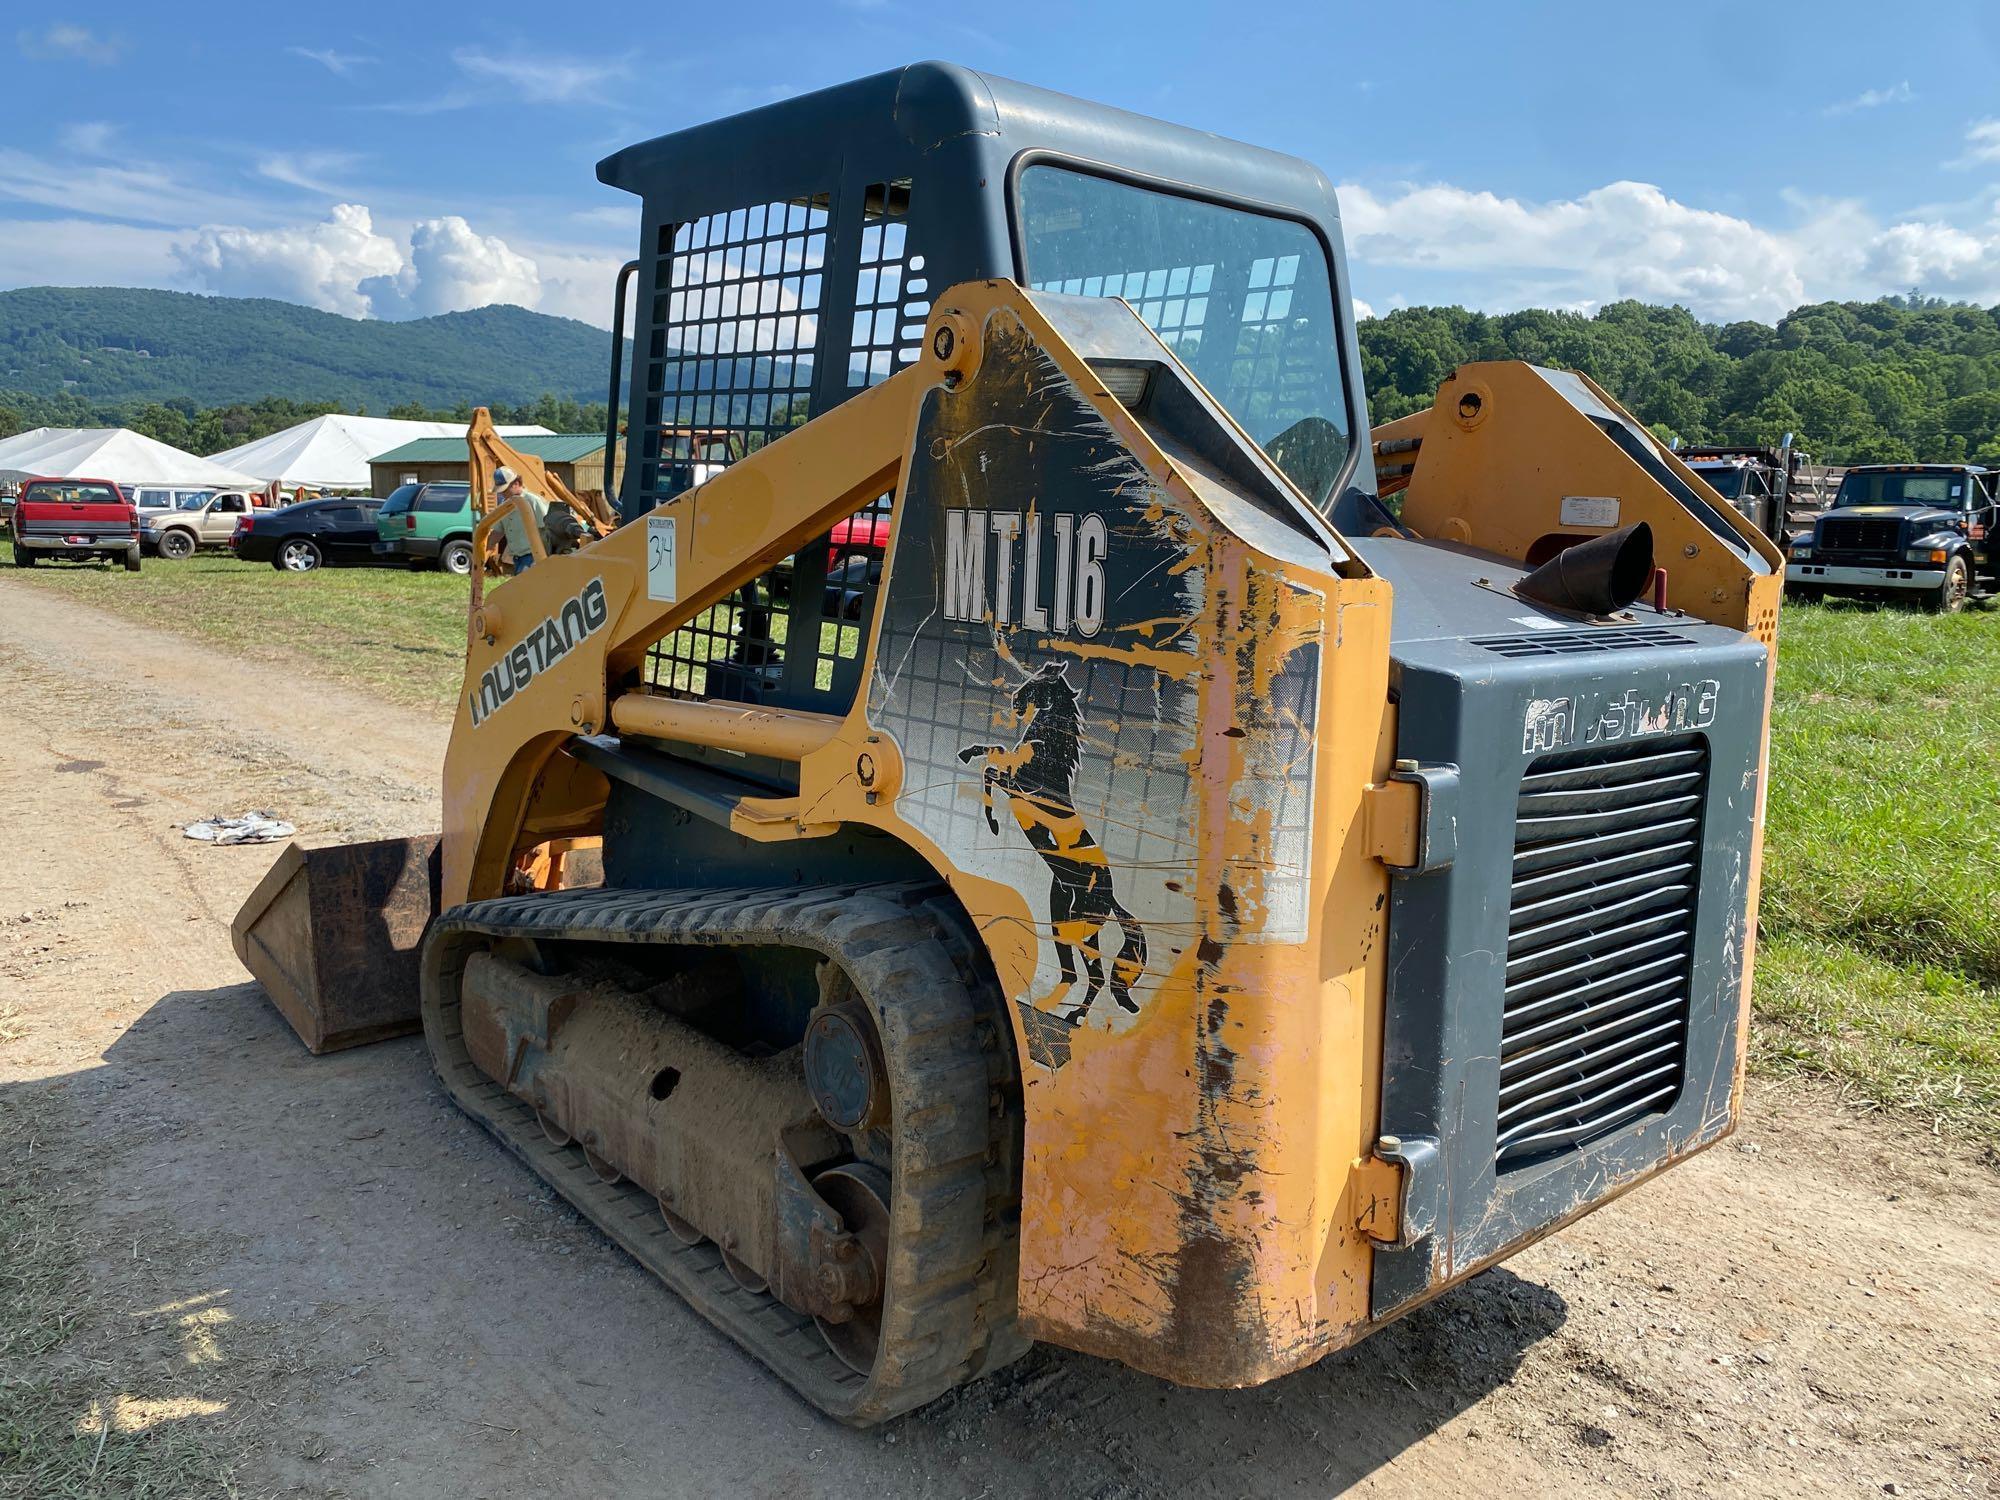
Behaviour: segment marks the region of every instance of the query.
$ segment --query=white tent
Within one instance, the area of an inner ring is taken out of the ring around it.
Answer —
[[[19,480],[31,477],[107,479],[121,485],[154,484],[256,489],[258,481],[252,474],[196,456],[124,428],[37,428],[0,441],[0,478]]]
[[[463,436],[467,424],[327,414],[212,456],[212,461],[255,476],[263,482],[276,481],[285,488],[304,487],[366,490],[371,485],[370,459],[418,438]],[[497,427],[501,435],[547,434],[546,427],[532,425]]]

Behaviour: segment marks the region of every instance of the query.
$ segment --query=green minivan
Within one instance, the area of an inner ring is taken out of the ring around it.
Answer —
[[[469,482],[404,483],[385,499],[376,517],[377,539],[373,551],[379,556],[403,556],[413,570],[437,566],[456,575],[467,575],[471,570],[473,517]]]

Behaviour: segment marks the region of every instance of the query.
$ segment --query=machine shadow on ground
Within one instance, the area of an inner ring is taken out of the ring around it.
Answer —
[[[1368,1476],[1511,1381],[1530,1350],[1564,1326],[1568,1305],[1552,1290],[1496,1268],[1356,1345],[1262,1388],[1227,1391],[1183,1389],[1115,1364],[1041,1345],[1018,1363],[900,1420],[906,1440],[923,1433],[947,1444],[973,1438],[981,1448],[1034,1449],[1036,1468],[1076,1474],[1080,1494],[1336,1493]]]
[[[711,1443],[716,1468],[739,1461],[737,1423],[681,1425],[722,1399],[740,1403],[744,1421],[779,1421],[840,1458],[825,1493],[865,1474],[888,1493],[993,1494],[1032,1490],[1096,1496],[1336,1491],[1363,1479],[1512,1380],[1531,1349],[1565,1326],[1569,1308],[1557,1293],[1497,1268],[1350,1349],[1259,1390],[1203,1391],[1178,1388],[1116,1364],[1048,1347],[881,1429],[855,1433],[817,1415],[553,1197],[530,1172],[447,1103],[416,1037],[311,1057],[253,982],[164,995],[104,1052],[103,1065],[63,1079],[108,1112],[128,1160],[109,1164],[98,1209],[85,1211],[85,1234],[139,1210],[164,1213],[174,1234],[219,1237],[231,1246],[213,1271],[278,1316],[289,1302],[323,1348],[302,1350],[300,1368],[357,1366],[340,1325],[401,1328],[416,1367],[431,1359],[423,1340],[451,1348],[492,1331],[502,1337],[479,1360],[487,1400],[546,1387],[553,1362],[581,1387],[633,1392],[620,1426],[630,1443],[621,1457],[645,1469],[648,1449]],[[410,1415],[390,1408],[346,1429],[357,1443],[392,1453],[407,1446]],[[284,1394],[293,1422],[308,1430],[331,1418],[309,1377]],[[296,1432],[248,1435],[282,1474],[295,1465]],[[545,1460],[594,1437],[553,1423],[532,1433]],[[496,1286],[511,1311],[492,1323]]]

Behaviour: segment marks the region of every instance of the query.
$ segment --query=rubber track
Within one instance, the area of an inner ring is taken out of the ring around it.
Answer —
[[[1030,1347],[1015,1325],[1019,1105],[1010,1043],[981,951],[966,939],[940,886],[872,885],[784,890],[667,891],[594,889],[499,898],[456,907],[440,915],[425,946],[422,1012],[433,1064],[453,1099],[597,1226],[822,1411],[850,1425],[866,1426],[915,1407]],[[532,1108],[481,1072],[465,1052],[458,1018],[459,982],[467,956],[509,936],[554,941],[712,946],[779,944],[811,950],[840,963],[875,1016],[890,1074],[893,1144],[890,1263],[880,1351],[867,1377],[852,1371],[828,1349],[811,1318],[737,1284],[711,1241],[688,1247],[666,1229],[651,1195],[629,1183],[602,1184],[575,1148],[550,1145]]]

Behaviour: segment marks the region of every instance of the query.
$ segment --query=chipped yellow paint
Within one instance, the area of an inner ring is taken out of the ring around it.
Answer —
[[[1048,649],[1081,660],[1135,662],[1150,667],[1171,678],[1194,679],[1204,671],[1204,662],[1182,651],[1168,651],[1146,646],[1123,646],[1063,640],[1049,642]]]

